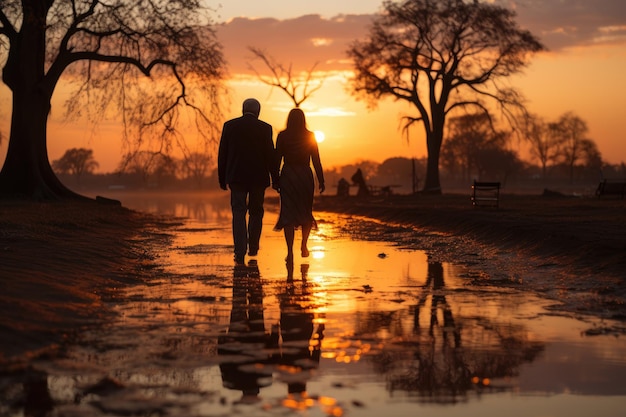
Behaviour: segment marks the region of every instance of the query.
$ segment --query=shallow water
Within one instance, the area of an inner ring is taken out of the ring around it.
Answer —
[[[21,385],[2,382],[0,415],[125,416],[223,416],[238,415],[375,416],[473,416],[496,415],[519,416],[621,416],[626,408],[626,338],[602,330],[617,327],[599,319],[559,314],[547,308],[555,302],[513,288],[475,286],[462,266],[431,261],[425,252],[401,249],[384,242],[352,240],[340,232],[345,216],[318,212],[319,230],[310,238],[310,258],[295,257],[293,271],[286,267],[283,234],[271,231],[277,213],[267,210],[260,252],[246,267],[233,266],[228,201],[123,200],[128,207],[191,218],[173,233],[173,249],[159,254],[158,262],[164,265],[148,284],[127,289],[114,307],[119,314],[115,323],[90,331],[60,359],[34,363],[36,371]],[[15,398],[29,397],[26,408],[15,404]]]

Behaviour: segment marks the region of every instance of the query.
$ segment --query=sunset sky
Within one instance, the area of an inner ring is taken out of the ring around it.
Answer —
[[[306,71],[314,65],[325,78],[322,88],[301,106],[307,115],[310,130],[323,130],[327,139],[319,146],[325,168],[367,159],[380,162],[393,156],[422,157],[426,155],[424,140],[419,130],[413,130],[408,143],[399,130],[400,116],[412,111],[406,104],[384,101],[375,109],[369,110],[364,103],[356,101],[347,91],[346,76],[351,67],[344,53],[351,42],[365,37],[372,15],[381,9],[382,0],[317,0],[313,2],[286,0],[223,0],[221,6],[217,1],[206,0],[218,9],[217,21],[221,22],[218,33],[228,64],[232,107],[225,111],[226,118],[239,117],[242,99],[256,96],[262,103],[261,118],[273,125],[276,133],[284,128],[287,113],[292,106],[289,97],[283,92],[260,83],[249,65],[264,73],[265,69],[261,63],[253,60],[247,48],[251,46],[263,49],[283,64],[292,64],[295,71]],[[604,160],[614,164],[626,160],[626,104],[624,75],[626,71],[626,3],[622,0],[520,0],[505,2],[517,11],[519,24],[540,38],[549,50],[534,57],[524,74],[510,81],[525,94],[531,111],[552,120],[570,110],[586,121],[590,127],[589,137],[597,143]],[[114,170],[120,159],[119,145],[109,132],[115,132],[115,126],[100,126],[95,137],[92,131],[79,124],[61,124],[61,112],[54,109],[50,123],[49,152],[51,160],[59,158],[66,149],[74,147],[92,148],[102,173]],[[4,86],[0,92],[4,100],[8,99],[8,92]],[[6,139],[0,147],[0,158],[6,150]],[[7,114],[0,114],[6,125]]]

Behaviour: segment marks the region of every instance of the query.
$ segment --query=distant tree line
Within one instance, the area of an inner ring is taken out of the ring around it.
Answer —
[[[195,152],[187,155],[183,158],[176,158],[166,154],[142,151],[124,155],[117,169],[113,173],[95,174],[94,170],[100,165],[95,160],[91,149],[68,149],[61,158],[52,162],[52,167],[61,180],[66,182],[68,186],[80,186],[84,188],[98,188],[164,189],[182,186],[186,189],[201,189],[205,187],[211,187],[207,184],[215,175],[213,154]]]
[[[515,148],[514,133],[492,129],[485,114],[472,114],[451,118],[446,140],[443,144],[441,156],[441,182],[450,190],[466,189],[474,179],[488,181],[500,181],[506,189],[540,188],[574,189],[595,187],[602,178],[626,178],[626,164],[608,164],[604,162],[594,140],[588,137],[587,122],[569,111],[552,122],[535,115],[529,115],[526,121],[523,136],[530,146],[530,161],[523,160]],[[95,168],[99,167],[91,149],[69,149],[61,158],[52,162],[52,166],[59,177],[69,185],[97,189],[112,188],[164,190],[169,189],[206,190],[218,188],[215,164],[212,154],[198,152],[179,158],[159,153],[139,152],[125,155],[114,173],[94,174]],[[423,186],[428,166],[427,158],[414,159],[398,156],[379,162],[364,160],[336,167],[326,167],[325,174],[328,184],[335,187],[342,178],[350,183],[353,174],[360,168],[368,185],[391,188],[392,193],[407,194],[415,192]]]
[[[549,122],[537,115],[527,115],[522,137],[529,145],[531,162],[538,163],[542,170],[534,176],[548,181],[552,176],[561,179],[566,176],[570,183],[586,178],[598,179],[605,169],[608,175],[614,174],[609,168],[605,168],[600,152],[594,140],[588,137],[588,128],[586,122],[570,111],[559,117],[556,121]],[[451,118],[447,140],[443,143],[442,158],[442,167],[450,176],[462,180],[478,179],[506,181],[508,177],[519,173],[531,165],[520,159],[516,151],[512,150],[512,132],[501,131],[491,129],[486,116],[482,114]]]

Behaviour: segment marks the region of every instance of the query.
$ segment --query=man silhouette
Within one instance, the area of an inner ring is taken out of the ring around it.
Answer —
[[[243,264],[246,252],[251,256],[256,256],[259,249],[259,243],[261,234],[264,211],[263,207],[265,190],[270,184],[270,177],[273,184],[277,184],[278,178],[278,170],[274,165],[274,148],[272,126],[258,119],[260,112],[260,104],[256,99],[250,98],[243,101],[242,116],[228,121],[224,124],[220,141],[218,156],[218,175],[220,187],[224,190],[231,189],[232,228],[234,247],[234,259],[237,264]],[[250,215],[247,223],[246,214]]]

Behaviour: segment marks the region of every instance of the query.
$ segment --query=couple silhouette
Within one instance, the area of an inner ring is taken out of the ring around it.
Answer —
[[[259,119],[261,104],[255,99],[249,98],[242,103],[242,116],[225,122],[222,131],[218,154],[218,177],[220,188],[231,192],[232,227],[234,247],[234,260],[236,264],[244,264],[246,255],[253,257],[258,254],[264,213],[265,190],[271,185],[280,195],[280,214],[274,230],[283,230],[287,249],[286,263],[293,263],[293,247],[296,229],[302,228],[301,256],[309,257],[307,243],[311,229],[318,229],[312,213],[315,185],[311,164],[315,169],[320,193],[324,192],[325,184],[318,146],[313,132],[308,130],[304,112],[298,108],[292,109],[288,115],[285,129],[279,133],[274,147],[272,126]]]

